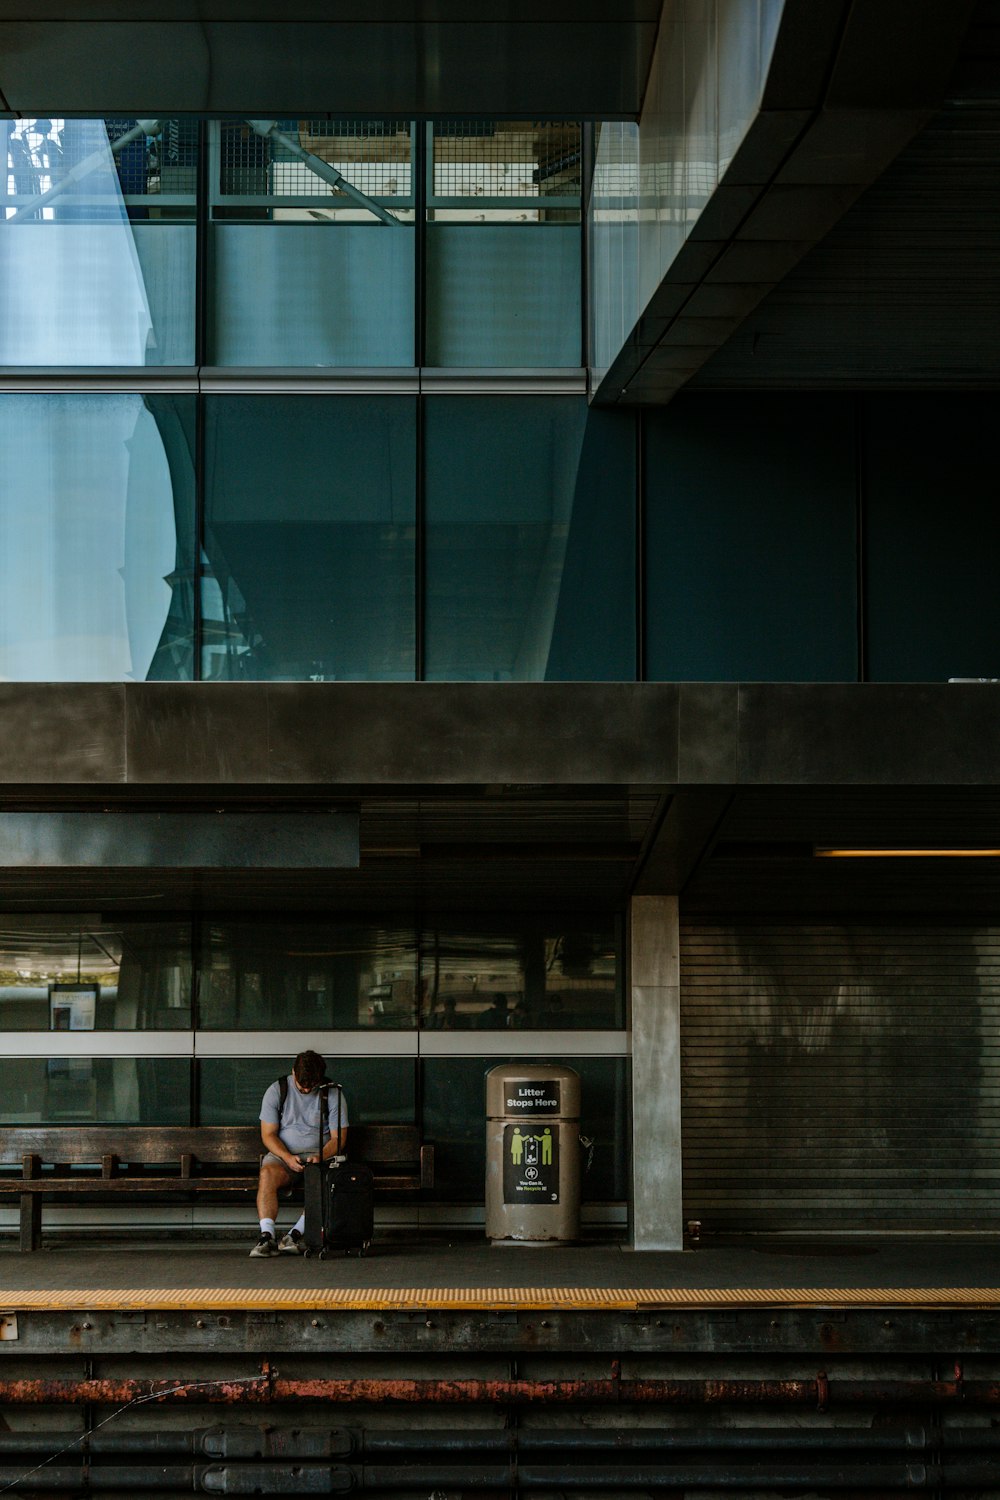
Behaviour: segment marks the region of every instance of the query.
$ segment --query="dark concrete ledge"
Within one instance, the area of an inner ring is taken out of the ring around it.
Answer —
[[[386,787],[515,784],[558,786],[913,785],[994,785],[1000,782],[1000,684],[835,685],[729,684],[7,684],[0,685],[0,784],[13,793],[36,788],[227,788]]]
[[[1000,780],[1000,685],[982,684],[826,685],[749,685],[739,688],[739,783],[749,785],[996,785]]]

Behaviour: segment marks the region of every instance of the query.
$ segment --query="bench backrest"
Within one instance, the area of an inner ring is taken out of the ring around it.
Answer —
[[[100,1161],[104,1155],[115,1155],[122,1161],[138,1163],[179,1162],[182,1156],[190,1155],[204,1162],[224,1164],[257,1164],[262,1149],[259,1126],[214,1126],[192,1127],[156,1126],[82,1126],[76,1127],[25,1126],[0,1128],[0,1163],[20,1165],[23,1155],[35,1154],[44,1162],[75,1163]]]
[[[43,1163],[99,1163],[104,1156],[115,1155],[124,1163],[178,1163],[183,1156],[193,1156],[198,1162],[223,1165],[239,1164],[256,1167],[262,1148],[259,1125],[182,1127],[164,1126],[26,1126],[0,1127],[0,1165],[21,1166],[24,1154],[37,1155]],[[421,1140],[417,1126],[410,1124],[375,1124],[350,1127],[348,1152],[353,1159],[381,1164],[412,1163],[419,1159]]]

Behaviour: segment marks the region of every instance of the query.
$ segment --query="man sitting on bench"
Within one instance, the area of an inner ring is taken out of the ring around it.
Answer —
[[[326,1062],[317,1052],[306,1049],[295,1058],[291,1074],[272,1083],[264,1093],[260,1109],[261,1137],[265,1150],[260,1169],[257,1200],[261,1237],[250,1252],[250,1257],[269,1257],[280,1253],[299,1254],[303,1251],[302,1237],[305,1219],[304,1213],[278,1243],[275,1223],[279,1190],[290,1185],[302,1171],[306,1162],[317,1162],[323,1093],[328,1092],[329,1137],[322,1150],[324,1160],[343,1153],[346,1145],[348,1121],[346,1101],[339,1087],[323,1087],[326,1076]]]

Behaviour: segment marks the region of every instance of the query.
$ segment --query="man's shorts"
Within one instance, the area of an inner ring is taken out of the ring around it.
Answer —
[[[280,1166],[290,1178],[299,1176],[290,1168],[285,1160],[274,1153],[268,1151],[261,1157],[261,1165],[276,1164]]]

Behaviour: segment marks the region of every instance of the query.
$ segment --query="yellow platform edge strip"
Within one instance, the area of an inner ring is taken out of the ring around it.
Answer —
[[[494,1288],[322,1288],[318,1289],[228,1288],[39,1289],[14,1291],[0,1287],[0,1312],[133,1310],[212,1311],[370,1311],[415,1310],[632,1311],[649,1309],[850,1308],[1000,1308],[1000,1287],[735,1288],[689,1288],[667,1287],[633,1288],[572,1287],[542,1288],[506,1287]]]

